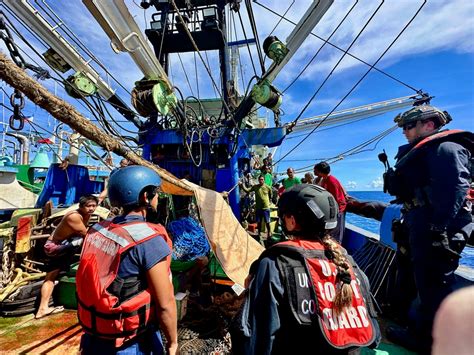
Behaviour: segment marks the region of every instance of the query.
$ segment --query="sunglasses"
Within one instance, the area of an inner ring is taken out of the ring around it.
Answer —
[[[406,130],[410,130],[416,127],[416,126],[418,122],[419,121],[414,121],[416,122],[410,122],[403,125],[402,127],[404,131]]]

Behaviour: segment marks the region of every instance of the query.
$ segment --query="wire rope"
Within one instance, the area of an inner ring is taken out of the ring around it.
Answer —
[[[260,63],[262,74],[262,76],[265,72],[264,57],[263,59],[262,50],[260,44],[260,42],[256,25],[254,16],[251,2],[249,0],[245,0],[245,2],[249,19],[249,21],[251,25],[252,32],[256,42],[256,49]],[[240,13],[239,11],[239,15],[240,17]]]
[[[246,45],[249,55],[254,73],[254,75],[257,75],[257,73],[254,61],[253,62],[253,57],[250,48],[250,44],[249,46],[248,40],[243,22],[240,12],[238,12],[238,15],[241,26],[246,43]]]
[[[194,60],[195,76],[197,92],[197,96],[200,100],[199,80],[198,75],[197,61],[196,59],[196,55],[194,52],[193,54]]]
[[[299,73],[282,92],[283,93],[284,93],[296,82],[312,63],[316,58],[328,42],[325,42],[323,42],[323,43],[317,51],[310,60],[303,68]],[[328,41],[332,38],[332,37],[338,30],[358,3],[359,0],[356,0],[356,1],[336,27],[332,32],[328,38]]]
[[[383,52],[375,62],[364,74],[352,87],[344,96],[332,110],[322,119],[318,125],[314,127],[312,131],[308,133],[306,137],[302,139],[299,143],[283,156],[282,159],[283,159],[290,154],[303,142],[334,112],[342,103],[355,89],[365,78],[372,70],[379,61],[381,60],[394,44],[410,25],[418,15],[422,9],[425,5],[427,0],[423,2],[415,13],[389,45]],[[300,114],[298,118],[301,116]]]
[[[319,161],[328,161],[328,162],[341,160],[346,157],[354,155],[359,154],[366,151],[373,151],[377,146],[379,142],[387,136],[395,131],[399,127],[396,125],[380,133],[376,136],[370,139],[363,142],[358,145],[343,152],[332,157],[326,158],[321,158],[286,160],[280,160],[288,162],[291,161],[314,161],[311,165],[295,168],[295,172],[300,172],[305,170],[314,166],[314,162]],[[376,143],[374,147],[370,149],[362,149],[375,142]]]
[[[244,75],[242,61],[241,62],[240,48],[241,47],[237,46],[237,52],[239,60],[239,69],[241,77],[242,86],[242,90],[244,87],[245,78]],[[235,18],[233,12],[231,14],[231,18],[232,26],[234,31],[235,37],[235,41],[237,41],[237,31],[235,22]]]
[[[348,52],[347,55],[360,62],[370,67],[376,71],[386,76],[404,86],[418,93],[420,90],[415,88],[390,74],[380,69],[358,57]],[[258,0],[254,0],[255,3],[268,11],[290,23],[296,26],[298,24],[293,21],[281,15],[265,5],[261,4]],[[344,49],[343,49],[324,38],[310,31],[310,35],[311,35],[320,40],[327,43],[334,48],[340,51],[344,52]]]
[[[63,28],[64,32],[68,34],[69,38],[82,50],[89,55],[94,62],[100,66],[100,68],[104,70],[106,74],[110,77],[124,90],[131,96],[131,93],[109,70],[80,39],[58,15],[54,11],[47,3],[43,1],[47,9],[46,11],[38,2],[38,0],[35,0],[35,2],[48,16],[55,24],[55,32],[57,28]],[[50,14],[48,12],[48,9],[54,16],[54,17]],[[56,16],[57,20],[54,19]]]
[[[293,124],[296,124],[306,110],[317,95],[329,79],[345,57],[347,53],[352,47],[356,42],[362,34],[373,19],[384,3],[384,1],[381,1],[375,10],[371,15],[364,25],[353,40],[351,42],[348,48],[344,52],[337,62],[311,97],[300,112],[293,122]]]
[[[179,53],[177,53],[177,55],[181,64],[181,66],[183,70],[188,86],[192,95],[195,96],[195,95],[190,82],[188,77],[187,72],[184,66],[184,64],[181,57]]]

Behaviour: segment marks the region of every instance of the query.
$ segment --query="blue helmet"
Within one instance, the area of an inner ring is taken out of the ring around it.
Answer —
[[[147,167],[135,165],[121,168],[112,175],[111,175],[108,186],[108,197],[112,206],[117,207],[121,207],[139,205],[139,201],[140,193],[146,188],[152,186],[160,187],[161,183],[161,179],[157,172]]]

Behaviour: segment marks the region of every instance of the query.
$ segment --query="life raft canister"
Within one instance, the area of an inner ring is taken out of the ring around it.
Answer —
[[[169,238],[163,226],[144,222],[135,222],[124,224],[115,224],[109,219],[93,225],[84,240],[80,263],[76,277],[76,282],[78,301],[78,318],[85,332],[102,338],[115,340],[116,348],[146,330],[150,324],[154,324],[155,314],[151,295],[147,288],[138,291],[126,299],[121,301],[118,296],[111,293],[108,288],[117,278],[118,269],[122,254],[129,249],[139,244],[156,237]]]
[[[335,297],[337,281],[337,267],[326,255],[323,245],[314,241],[295,240],[279,243],[268,249],[272,249],[279,255],[278,260],[279,268],[285,275],[285,284],[292,312],[299,324],[306,325],[318,324],[323,336],[330,346],[339,349],[354,347],[363,347],[372,345],[380,340],[380,334],[378,325],[375,319],[376,315],[370,297],[370,288],[366,277],[349,256],[347,258],[351,265],[350,272],[353,297],[351,306],[347,307],[337,314],[333,307],[333,301]]]

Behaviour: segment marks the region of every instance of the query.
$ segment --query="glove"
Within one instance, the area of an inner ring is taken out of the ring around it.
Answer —
[[[446,230],[441,230],[431,229],[431,235],[432,245],[435,250],[450,258],[460,259],[461,257],[460,253],[452,249],[449,243],[448,235]]]

